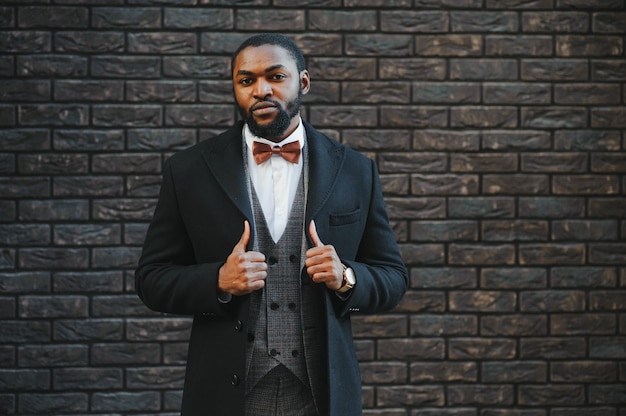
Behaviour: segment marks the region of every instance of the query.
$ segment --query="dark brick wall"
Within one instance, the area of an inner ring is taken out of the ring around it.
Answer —
[[[366,416],[626,416],[626,16],[624,0],[2,0],[0,12],[0,415],[175,415],[179,407],[190,319],[150,313],[134,295],[132,274],[158,192],[162,163],[171,153],[216,134],[235,120],[228,66],[230,52],[249,34],[271,29],[292,35],[306,52],[313,83],[303,116],[332,136],[375,159],[379,164],[388,210],[411,275],[411,287],[401,305],[390,314],[354,317],[354,331],[363,377]]]

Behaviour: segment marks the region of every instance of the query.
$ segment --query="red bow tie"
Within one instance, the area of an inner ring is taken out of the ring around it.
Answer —
[[[292,163],[298,163],[301,151],[299,142],[297,141],[288,143],[283,146],[271,146],[267,144],[254,141],[252,150],[255,162],[260,164],[268,160],[273,154],[277,154],[281,156],[286,160]]]

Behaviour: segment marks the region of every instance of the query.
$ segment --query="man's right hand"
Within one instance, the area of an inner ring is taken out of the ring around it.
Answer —
[[[249,241],[251,232],[249,222],[244,220],[244,230],[239,241],[234,247],[223,266],[219,270],[218,284],[219,290],[234,295],[241,296],[263,288],[265,284],[265,279],[267,275],[267,267],[264,254],[256,251],[245,251]]]

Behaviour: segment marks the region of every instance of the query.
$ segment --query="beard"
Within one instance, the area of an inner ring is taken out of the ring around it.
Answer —
[[[284,108],[277,102],[270,99],[264,100],[266,102],[270,102],[275,105],[276,105],[279,111],[275,118],[267,124],[261,125],[254,119],[251,109],[247,111],[240,107],[240,111],[242,116],[245,120],[250,130],[255,136],[265,138],[269,140],[279,138],[285,133],[289,126],[292,119],[299,114],[301,105],[302,92],[299,90],[297,97],[293,100],[287,103],[286,108]]]

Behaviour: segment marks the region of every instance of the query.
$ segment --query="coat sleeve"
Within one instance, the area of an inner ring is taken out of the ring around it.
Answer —
[[[218,301],[217,278],[222,262],[197,262],[195,251],[188,230],[189,225],[183,219],[178,192],[174,178],[171,158],[164,165],[161,189],[153,218],[147,232],[143,249],[135,274],[135,286],[141,300],[151,309],[161,312],[189,315],[204,314],[214,314],[221,315],[228,312],[228,306]]]
[[[342,257],[343,262],[354,270],[357,281],[356,285],[347,299],[337,301],[337,297],[333,297],[337,314],[342,316],[350,312],[375,313],[387,311],[397,306],[407,289],[409,280],[407,270],[402,260],[397,243],[389,222],[384,203],[378,172],[374,161],[368,159],[370,163],[370,169],[360,173],[365,176],[369,173],[370,177],[362,181],[372,187],[362,192],[370,198],[363,203],[368,205],[364,217],[364,225],[356,253],[353,257]]]

